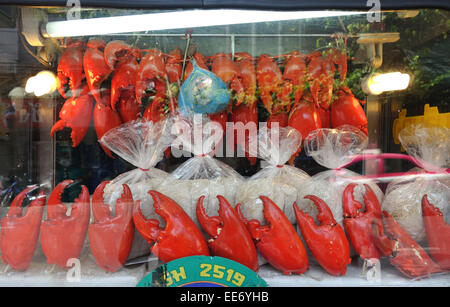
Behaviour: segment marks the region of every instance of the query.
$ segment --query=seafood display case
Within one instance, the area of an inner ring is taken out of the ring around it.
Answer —
[[[308,3],[301,1],[176,1],[166,4],[156,1],[92,1],[75,1],[0,1],[0,263],[0,286],[135,286],[163,264],[193,256],[212,256],[229,259],[260,277],[267,286],[450,286],[450,113],[449,6],[438,1],[372,1],[365,7],[355,1]],[[228,281],[244,286],[245,276],[228,273]],[[169,275],[161,278],[167,286]]]

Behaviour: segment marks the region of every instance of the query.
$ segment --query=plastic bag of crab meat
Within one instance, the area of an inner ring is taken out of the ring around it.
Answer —
[[[348,125],[344,125],[334,129],[323,128],[312,131],[304,141],[304,147],[307,155],[311,156],[317,163],[328,168],[328,170],[313,175],[304,185],[297,199],[298,208],[310,216],[318,223],[317,216],[319,212],[313,201],[308,197],[311,195],[319,198],[326,203],[332,214],[334,219],[340,226],[344,228],[344,215],[350,212],[344,212],[344,202],[352,203],[355,201],[361,205],[360,211],[364,212],[370,195],[375,195],[379,207],[383,199],[383,193],[376,183],[367,179],[362,180],[360,175],[343,167],[350,162],[367,147],[368,137],[358,129]],[[351,254],[355,254],[352,249]]]
[[[450,164],[450,129],[445,127],[429,126],[420,124],[409,126],[400,131],[399,138],[402,146],[418,167],[413,168],[398,180],[393,181],[388,185],[382,206],[411,236],[417,242],[424,245],[428,242],[430,253],[438,248],[433,241],[439,231],[439,224],[450,223],[450,174],[449,170]],[[444,240],[436,241],[446,241],[447,246],[450,246],[449,237]],[[428,220],[436,220],[432,223],[427,223]],[[450,248],[446,248],[448,253],[450,254]],[[447,255],[448,260],[450,264],[450,256]]]
[[[266,127],[261,127],[257,135],[250,135],[249,140],[248,152],[252,156],[261,158],[263,161],[261,165],[262,169],[257,173],[248,179],[244,184],[239,187],[236,197],[236,203],[240,203],[243,214],[248,219],[255,219],[264,224],[264,219],[262,202],[259,196],[266,196],[273,200],[284,213],[292,224],[296,223],[293,205],[310,176],[301,169],[285,164],[301,145],[302,137],[297,130],[290,127],[277,127],[273,126],[269,129]]]
[[[234,207],[236,190],[244,182],[244,178],[231,167],[217,159],[213,158],[217,148],[221,144],[223,136],[223,131],[221,125],[202,115],[196,115],[191,118],[177,117],[172,128],[172,133],[177,136],[172,145],[172,152],[175,156],[183,154],[191,157],[175,169],[161,184],[157,189],[158,192],[162,193],[171,198],[181,206],[184,210],[200,228],[196,213],[196,206],[198,201],[201,196],[206,196],[203,203],[206,213],[210,216],[217,216],[219,207],[219,202],[216,195],[223,195]]]
[[[108,131],[100,140],[103,145],[122,158],[136,167],[136,169],[121,174],[112,180],[104,187],[103,194],[104,202],[111,206],[111,210],[114,211],[114,206],[121,197],[124,192],[123,184],[127,185],[131,191],[134,202],[140,201],[140,205],[144,214],[148,218],[160,218],[154,211],[152,198],[148,193],[149,190],[156,189],[168,175],[165,171],[155,168],[156,164],[163,159],[164,150],[169,147],[173,140],[170,130],[171,123],[169,119],[155,123],[151,121],[143,121],[139,120],[131,121]],[[133,246],[130,253],[129,258],[133,258],[147,254],[149,250],[148,245],[139,234],[135,230]]]

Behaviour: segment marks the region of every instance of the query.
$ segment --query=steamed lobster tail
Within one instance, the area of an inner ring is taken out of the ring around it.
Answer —
[[[219,216],[209,217],[206,213],[203,203],[205,196],[201,196],[198,201],[196,209],[196,213],[200,224],[207,234],[211,237],[208,241],[208,245],[213,255],[222,257],[233,260],[246,266],[255,271],[259,269],[257,254],[251,235],[247,231],[246,227],[237,214],[234,209],[223,196],[218,195],[219,205]]]
[[[27,188],[17,195],[11,204],[10,208],[7,215],[1,219],[1,224],[0,243],[3,262],[7,264],[15,270],[22,271],[28,269],[34,253],[38,240],[43,211],[46,199],[45,193],[41,192],[31,203],[27,208],[25,213],[23,214],[22,204],[28,193],[37,188],[37,186],[32,186]]]
[[[62,268],[68,267],[68,261],[72,258],[79,258],[87,232],[90,215],[90,204],[89,193],[87,187],[82,186],[81,192],[77,199],[73,203],[70,216],[66,214],[67,209],[61,200],[62,192],[74,181],[70,180],[65,180],[57,185],[50,195],[47,206],[47,220],[42,221],[41,228],[41,243],[43,251],[49,264],[55,264]]]
[[[241,211],[239,203],[236,207],[236,210],[241,219],[246,225],[251,235],[255,241],[257,249],[266,260],[275,268],[283,272],[283,274],[302,274],[308,270],[309,266],[308,260],[305,248],[301,240],[285,215],[273,201],[264,196],[260,196],[264,207],[263,211],[265,220],[266,219],[270,225],[261,225],[258,220],[246,220]]]
[[[441,272],[442,270],[428,255],[423,249],[394,219],[388,212],[383,211],[384,221],[384,234],[382,231],[383,227],[379,225],[380,224],[373,220],[372,231],[373,240],[384,256],[389,256],[390,263],[406,276],[412,278],[425,277],[435,273]]]
[[[123,185],[123,192],[121,198],[118,199],[115,206],[115,216],[111,216],[111,210],[109,205],[104,204],[103,193],[105,187],[109,182],[105,181],[100,184],[95,191],[92,198],[92,211],[94,219],[93,223],[89,225],[88,232],[90,249],[98,265],[102,268],[111,272],[115,272],[122,268],[129,255],[132,246],[134,230],[133,220],[132,222],[134,204],[130,188],[126,185]]]
[[[336,276],[345,275],[347,266],[351,261],[349,243],[343,229],[335,220],[331,211],[325,202],[321,199],[313,195],[308,195],[304,198],[312,200],[319,211],[317,218],[320,224],[317,226],[312,217],[305,213],[297,207],[296,203],[293,204],[295,213],[302,235],[311,251],[314,256],[322,267],[330,274]]]
[[[100,87],[103,81],[107,79],[112,71],[110,67],[106,64],[104,56],[104,49],[106,44],[103,40],[99,39],[90,39],[87,44],[88,48],[85,52],[83,62],[86,79],[88,85],[91,93],[95,99],[97,103],[101,103]]]
[[[165,263],[184,257],[199,255],[210,256],[208,246],[202,233],[191,219],[177,203],[170,198],[154,190],[148,192],[153,197],[155,212],[163,218],[166,224],[165,228],[159,228],[159,220],[153,219],[147,220],[141,211],[139,201],[135,204],[133,216],[134,223],[138,231],[149,244],[154,244],[151,248],[152,253]]]
[[[355,97],[349,88],[343,87],[337,91],[338,98],[332,102],[331,107],[331,126],[334,128],[338,127],[342,125],[351,125],[359,129],[367,135],[368,135],[367,125],[368,123],[367,118],[359,100]]]
[[[428,244],[430,255],[439,265],[444,270],[450,270],[450,225],[445,222],[444,217],[441,211],[430,203],[427,195],[425,194],[422,199],[422,211]]]
[[[71,134],[72,146],[75,147],[80,144],[87,132],[91,121],[92,111],[94,102],[92,97],[89,93],[89,88],[85,86],[81,94],[77,97],[72,97],[66,100],[59,113],[59,119],[53,126],[49,135],[53,137],[57,131],[63,130],[65,128],[71,128]]]
[[[68,97],[74,98],[78,97],[81,92],[82,88],[82,81],[84,77],[83,70],[83,61],[84,43],[80,41],[75,40],[67,43],[66,49],[61,56],[58,64],[57,71],[57,89],[61,96],[67,99]],[[70,90],[72,94],[68,95],[68,90]]]

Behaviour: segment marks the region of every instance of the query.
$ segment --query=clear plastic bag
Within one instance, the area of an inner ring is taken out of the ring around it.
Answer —
[[[171,145],[173,138],[170,132],[171,119],[168,119],[155,123],[151,121],[132,121],[110,130],[101,138],[100,142],[116,154],[136,167],[136,169],[129,171],[118,176],[105,186],[104,193],[104,197],[105,203],[110,205],[113,212],[116,201],[121,197],[123,190],[123,184],[127,184],[131,191],[134,201],[140,201],[140,205],[143,213],[147,218],[155,218],[161,220],[159,216],[154,211],[152,198],[148,193],[149,190],[156,189],[169,174],[159,169],[154,168],[157,163],[163,159],[164,151]],[[133,258],[148,253],[148,245],[139,234],[135,230],[133,245],[129,258]]]
[[[359,175],[356,173],[341,167],[352,161],[354,157],[362,152],[367,146],[368,138],[360,130],[348,125],[344,125],[334,129],[330,129],[326,128],[318,129],[309,134],[305,141],[304,147],[307,155],[311,156],[317,163],[330,169],[313,175],[306,183],[302,190],[302,195],[299,195],[297,204],[299,208],[311,216],[315,218],[318,212],[312,201],[304,198],[307,195],[314,195],[325,201],[332,212],[335,220],[343,227],[343,214],[342,199],[343,193],[347,185],[353,182]],[[354,194],[354,199],[364,205],[363,198],[365,189],[361,181],[355,189]],[[383,193],[376,183],[371,181],[365,181],[375,193],[380,203],[383,199]]]
[[[183,131],[190,131],[191,133],[178,134],[173,146],[177,147],[182,146],[183,150],[194,155],[174,170],[161,184],[157,190],[171,198],[179,204],[199,227],[198,220],[196,214],[196,206],[199,198],[204,195],[205,196],[204,205],[207,214],[211,216],[217,215],[219,206],[218,202],[217,195],[222,195],[228,200],[230,204],[235,204],[235,194],[238,187],[244,182],[244,178],[231,167],[213,157],[217,145],[221,143],[223,135],[221,125],[205,117],[199,116],[190,119],[186,118],[178,117],[175,126],[183,127]]]
[[[295,129],[288,127],[280,127],[276,129],[267,129],[263,127],[259,131],[257,138],[251,137],[249,139],[248,151],[251,156],[257,156],[263,160],[261,170],[247,180],[244,184],[239,187],[236,197],[236,202],[241,204],[241,208],[244,215],[247,219],[257,219],[260,223],[264,223],[264,219],[262,202],[259,197],[262,195],[266,196],[273,200],[286,215],[291,223],[295,224],[296,220],[293,208],[294,203],[303,189],[310,176],[300,169],[286,164],[292,155],[297,151],[301,144],[302,140],[301,134]]]
[[[424,243],[426,236],[423,220],[421,203],[424,195],[427,194],[429,202],[440,209],[446,222],[450,223],[450,175],[446,170],[450,165],[450,129],[445,127],[426,126],[422,124],[417,125],[411,125],[400,131],[399,136],[400,141],[405,150],[415,161],[419,167],[415,167],[408,172],[405,177],[394,181],[388,185],[382,207],[386,211],[419,243]]]

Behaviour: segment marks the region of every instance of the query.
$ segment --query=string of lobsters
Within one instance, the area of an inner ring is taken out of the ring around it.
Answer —
[[[177,96],[182,83],[188,78],[193,69],[192,61],[177,47],[167,54],[157,49],[138,49],[123,41],[115,40],[106,43],[103,39],[92,38],[86,43],[79,40],[68,40],[59,62],[57,70],[57,88],[62,97],[67,99],[59,113],[59,119],[51,129],[51,136],[66,127],[71,129],[72,146],[77,147],[86,135],[92,116],[98,139],[111,129],[129,121],[138,120],[157,122],[169,115],[177,113]],[[226,84],[232,94],[227,110],[208,115],[211,120],[219,122],[225,131],[226,122],[258,123],[258,111],[257,104],[261,103],[268,114],[267,121],[268,128],[276,121],[281,127],[289,126],[298,130],[304,138],[312,131],[319,128],[336,127],[346,124],[359,128],[367,135],[367,119],[362,106],[364,102],[357,99],[346,84],[347,64],[346,40],[343,48],[331,47],[321,52],[316,50],[308,54],[302,54],[298,51],[272,56],[265,54],[256,57],[244,52],[232,54],[218,53],[208,57],[196,51],[192,57],[200,68],[212,71]],[[253,166],[256,162],[256,157],[247,157]],[[112,153],[100,144],[109,157],[113,157]],[[302,148],[291,158],[291,164]],[[170,151],[166,150],[166,157],[170,157]]]

